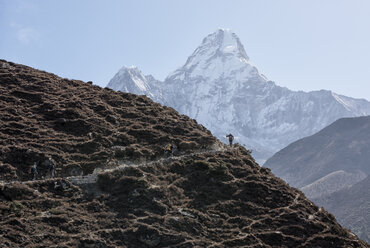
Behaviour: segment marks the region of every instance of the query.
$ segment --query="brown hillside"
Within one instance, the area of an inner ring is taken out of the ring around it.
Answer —
[[[0,212],[1,216],[0,241],[4,247],[154,247],[321,247],[369,247],[354,235],[341,227],[332,215],[312,204],[301,192],[290,187],[281,180],[273,176],[268,169],[257,166],[246,150],[240,147],[238,150],[211,152],[179,158],[172,158],[136,167],[128,167],[100,174],[97,183],[82,185],[84,190],[71,184],[68,180],[57,179],[5,185],[1,188]]]
[[[37,161],[44,161],[49,154],[56,160],[58,175],[83,174],[91,173],[96,167],[105,167],[108,160],[112,164],[117,160],[133,159],[152,160],[163,155],[164,146],[171,141],[178,147],[178,152],[185,152],[209,147],[214,144],[216,140],[207,129],[197,124],[195,120],[179,114],[171,108],[163,107],[144,96],[116,92],[76,80],[63,79],[55,75],[20,65],[0,60],[0,170],[2,179],[27,179],[28,167]],[[45,174],[45,169],[41,165],[39,169],[41,175]]]
[[[129,248],[174,247],[180,248],[203,247],[370,247],[355,235],[340,226],[332,215],[312,203],[303,194],[272,174],[269,170],[256,164],[249,151],[237,145],[233,148],[222,146],[206,129],[187,117],[178,115],[176,111],[161,106],[144,97],[110,91],[80,81],[68,80],[23,66],[1,61],[0,65],[1,101],[1,176],[9,182],[0,182],[0,247],[57,247],[104,248],[125,247]],[[24,171],[28,163],[41,159],[50,154],[58,161],[59,178],[20,182],[28,177]],[[180,147],[173,157],[163,158],[163,146],[170,141]],[[83,172],[85,176],[68,176]],[[104,170],[98,174],[96,168]]]

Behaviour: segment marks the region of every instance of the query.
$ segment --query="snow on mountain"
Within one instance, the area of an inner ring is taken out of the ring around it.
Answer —
[[[188,59],[185,65],[180,69],[171,74],[168,78],[183,80],[184,72],[188,72],[186,76],[192,78],[201,77],[211,81],[219,79],[226,71],[228,74],[235,73],[241,79],[248,78],[259,74],[257,68],[253,66],[249,63],[249,59],[238,37],[233,33],[226,29],[220,29],[218,32],[211,34],[204,39],[202,43]]]
[[[147,82],[147,80],[140,70],[133,66],[128,68],[126,67],[122,67],[118,72],[110,81],[107,86],[107,87],[117,89],[115,90],[126,92],[130,92],[136,94],[140,94],[144,93],[149,95],[147,96],[153,97],[153,96],[150,91],[150,87]],[[120,83],[124,80],[125,84]]]
[[[158,85],[160,82],[150,75],[146,76],[135,66],[128,67],[122,67],[110,81],[107,86],[108,87],[118,91],[127,92],[139,95],[146,95],[151,98],[157,101],[163,101],[161,91]]]
[[[173,107],[181,113],[192,117],[212,131],[220,139],[226,141],[225,135],[230,132],[236,137],[236,141],[252,149],[255,156],[261,163],[277,151],[295,140],[312,134],[340,118],[366,115],[370,115],[370,103],[365,100],[360,100],[338,95],[329,91],[297,92],[278,86],[273,82],[268,80],[251,62],[242,44],[236,34],[227,29],[220,29],[203,39],[202,43],[187,60],[184,66],[171,73],[163,82],[153,79],[135,77],[116,76],[109,82],[108,87],[118,90],[139,94],[144,94],[163,104]],[[145,87],[128,87],[135,84],[136,78],[141,78]]]

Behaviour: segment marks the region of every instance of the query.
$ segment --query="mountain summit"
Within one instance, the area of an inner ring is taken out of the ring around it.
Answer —
[[[246,53],[244,48],[237,35],[228,29],[221,29],[209,35],[204,39],[202,43],[194,53],[193,55],[197,55],[200,51],[212,52],[212,47],[215,48],[214,52],[211,56],[217,55],[214,53],[223,54],[232,54],[244,59],[249,60],[249,58]]]
[[[194,52],[188,59],[184,67],[190,69],[195,66],[199,66],[201,67],[211,60],[219,58],[224,58],[228,57],[234,59],[239,59],[238,63],[239,62],[248,62],[249,58],[246,53],[242,44],[237,36],[229,30],[220,29],[216,32],[209,35],[205,38],[202,43]]]
[[[145,95],[149,97],[158,102],[162,102],[163,100],[161,91],[158,85],[160,82],[150,75],[144,75],[138,68],[134,66],[128,67],[123,66],[115,75],[110,81],[106,87],[114,89],[118,91],[141,95]],[[126,82],[123,85],[122,82]]]
[[[168,80],[173,80],[183,76],[183,72],[187,72],[187,78],[196,78],[201,77],[210,80],[215,80],[223,76],[227,72],[228,74],[235,73],[240,74],[240,77],[248,78],[252,75],[258,75],[259,73],[256,67],[255,67],[250,64],[248,55],[247,55],[243,46],[236,34],[227,29],[219,29],[219,30],[211,34],[204,38],[202,43],[187,60],[184,66],[180,68],[168,76]]]
[[[326,90],[308,92],[292,91],[284,87],[277,86],[274,82],[270,81],[252,64],[236,34],[226,29],[220,29],[204,38],[202,43],[187,60],[184,65],[172,73],[162,82],[153,79],[148,83],[155,91],[143,91],[139,94],[145,94],[155,100],[195,119],[209,129],[219,138],[226,141],[225,137],[226,133],[233,133],[236,138],[236,141],[251,148],[256,159],[263,162],[281,148],[296,140],[314,133],[340,118],[361,116],[370,114],[370,105],[369,101],[342,96]],[[131,82],[123,77],[120,79],[112,79],[108,86],[116,90],[127,91],[123,88]]]

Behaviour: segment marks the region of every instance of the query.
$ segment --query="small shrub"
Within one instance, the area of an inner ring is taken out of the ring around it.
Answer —
[[[212,168],[210,172],[212,173],[210,174],[219,175],[223,175],[227,174],[228,169],[226,165],[222,164],[218,164],[213,167]]]
[[[108,173],[106,172],[107,173],[102,173],[98,174],[97,183],[100,188],[105,191],[109,191],[117,179],[120,175],[113,175],[112,173]]]
[[[193,150],[197,148],[197,143],[193,141],[183,141],[178,145],[178,149],[183,150]]]
[[[127,167],[129,168],[125,168],[122,172],[122,174],[126,176],[141,177],[143,176],[143,172],[138,168],[134,167]]]
[[[17,201],[12,201],[10,205],[10,212],[15,214],[15,215],[19,217],[23,215],[24,214],[24,210],[25,208],[23,204]]]
[[[58,208],[53,208],[49,210],[49,213],[53,215],[59,215],[64,213],[64,211],[62,209]]]
[[[18,183],[13,183],[15,184],[7,185],[5,186],[2,193],[5,197],[11,200],[15,200],[30,199],[34,198],[36,196],[34,190],[29,187],[26,185]]]
[[[196,169],[205,170],[209,170],[211,166],[210,165],[210,164],[203,160],[198,160],[194,162],[194,165]]]

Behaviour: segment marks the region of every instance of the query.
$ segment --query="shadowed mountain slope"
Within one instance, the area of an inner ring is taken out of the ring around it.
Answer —
[[[313,198],[313,201],[320,206],[324,206],[326,208],[336,216],[339,222],[346,227],[349,228],[361,238],[369,242],[370,240],[370,189],[370,177],[368,176],[367,178],[349,187],[333,193],[325,197]]]
[[[365,240],[370,242],[369,231],[370,222],[369,213],[370,199],[369,195],[370,155],[370,116],[365,117],[349,118],[340,119],[312,136],[304,138],[291,144],[277,153],[265,163],[265,166],[271,168],[273,172],[291,185],[299,188],[312,200],[322,206],[329,209],[345,227],[350,229]]]
[[[272,174],[269,169],[259,166],[250,155],[250,151],[238,146],[231,148],[222,145],[205,129],[194,121],[168,108],[164,108],[145,97],[114,92],[79,81],[62,79],[54,75],[23,66],[1,61],[1,85],[6,93],[2,95],[2,103],[12,100],[12,105],[2,105],[2,120],[6,127],[2,127],[1,151],[2,169],[13,168],[13,178],[23,178],[22,166],[31,160],[41,158],[46,153],[52,153],[61,169],[58,178],[23,182],[16,181],[0,183],[0,244],[4,247],[98,247],[102,248],[125,247],[289,247],[370,247],[356,236],[340,226],[332,215],[310,202],[303,194]],[[179,149],[173,157],[163,158],[163,144],[170,141],[177,144]],[[96,143],[97,151],[83,153],[76,144],[87,142],[91,139]],[[69,168],[79,167],[87,175],[67,177]],[[103,159],[95,152],[107,153]],[[118,135],[127,135],[122,139],[115,139]],[[17,150],[18,157],[10,156]],[[69,112],[79,114],[69,116]],[[99,174],[96,169],[103,170]]]
[[[315,134],[297,141],[291,144],[278,152],[266,162],[264,166],[271,168],[276,175],[282,178],[295,187],[303,187],[333,172],[341,170],[352,173],[358,173],[359,170],[369,176],[370,168],[369,164],[370,158],[370,116],[365,117],[347,118],[340,119]]]

